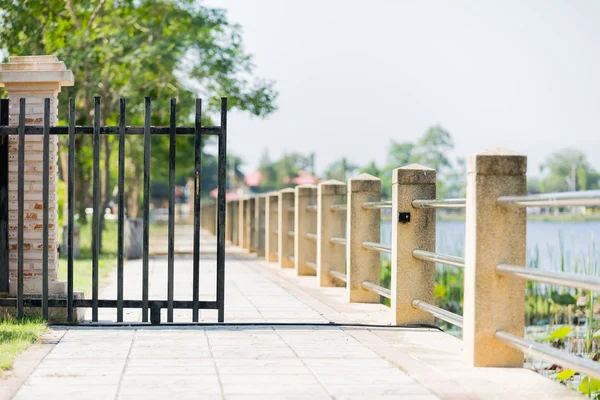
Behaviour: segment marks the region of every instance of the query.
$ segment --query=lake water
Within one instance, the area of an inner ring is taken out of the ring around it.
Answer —
[[[600,276],[600,221],[578,222],[553,222],[531,221],[527,223],[527,260],[528,266],[539,265],[541,269],[556,270],[561,270],[561,254],[564,254],[564,265],[565,271],[574,271],[586,274],[588,259],[591,265],[591,274]],[[464,256],[465,223],[461,221],[439,221],[437,224],[436,251],[445,254],[459,256]],[[381,241],[385,244],[391,244],[391,221],[382,221],[381,230]],[[539,263],[535,261],[539,256]]]

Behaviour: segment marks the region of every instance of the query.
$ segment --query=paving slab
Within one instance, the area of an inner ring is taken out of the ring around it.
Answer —
[[[233,247],[228,247],[226,265],[226,322],[258,322],[264,325],[108,327],[82,326],[68,328],[37,361],[15,395],[14,399],[38,399],[50,396],[62,399],[350,399],[533,399],[567,399],[582,398],[577,394],[528,370],[512,369],[466,368],[462,358],[462,341],[437,330],[428,328],[412,329],[387,326],[382,328],[348,326],[356,323],[386,325],[391,322],[391,311],[383,305],[348,303],[345,288],[319,288],[315,277],[296,277],[293,270],[284,270]],[[201,298],[212,299],[215,293],[215,258],[207,254],[215,250],[214,238],[202,236]],[[191,299],[192,259],[178,255],[176,263],[175,298]],[[150,264],[150,298],[166,298],[166,257],[153,258]],[[141,298],[141,262],[129,261],[125,269],[125,297],[135,299]],[[101,292],[101,298],[116,298],[115,275]],[[127,310],[124,317],[131,322],[142,321],[139,310]],[[176,311],[174,321],[187,322],[191,320],[191,312]],[[114,321],[116,314],[113,310],[100,310],[100,320]],[[216,321],[216,311],[201,311],[202,322]],[[0,381],[0,394],[3,388],[6,381]],[[283,322],[295,325],[274,325]],[[342,325],[328,325],[331,321]]]

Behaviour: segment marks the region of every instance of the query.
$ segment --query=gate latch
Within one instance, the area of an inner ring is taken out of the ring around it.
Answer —
[[[399,212],[398,215],[398,222],[402,223],[406,223],[410,222],[410,212]]]

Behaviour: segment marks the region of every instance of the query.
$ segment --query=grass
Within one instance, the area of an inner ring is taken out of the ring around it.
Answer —
[[[75,291],[79,291],[89,295],[91,293],[92,279],[91,225],[89,223],[80,227],[80,258],[74,260],[73,271],[73,286]],[[105,220],[106,226],[103,234],[102,251],[99,257],[98,265],[99,273],[99,286],[106,282],[106,279],[117,265],[117,221]],[[62,253],[59,262],[59,280],[67,281],[67,262],[66,253]]]
[[[0,374],[4,371],[9,370],[13,362],[17,356],[34,342],[44,333],[47,328],[45,321],[38,316],[29,316],[20,321],[10,318],[0,320]]]

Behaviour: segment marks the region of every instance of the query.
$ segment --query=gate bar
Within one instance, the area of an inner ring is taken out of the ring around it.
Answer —
[[[8,191],[9,179],[9,172],[8,168],[9,162],[9,140],[6,135],[0,138],[0,293],[9,293],[9,232],[8,228],[9,214],[9,195]],[[0,126],[8,125],[9,103],[9,99],[0,99]]]
[[[98,308],[117,308],[117,300],[109,299],[98,299]],[[93,306],[93,299],[74,299],[74,307],[89,308]],[[123,308],[129,308],[140,309],[142,305],[142,300],[126,300],[123,300]],[[55,298],[50,298],[48,302],[49,307],[65,307],[67,303],[67,299]],[[168,300],[149,300],[149,307],[162,309],[168,307]],[[192,301],[187,301],[175,300],[173,304],[175,309],[192,309]],[[26,298],[23,303],[27,307],[41,307],[41,298]],[[13,298],[0,298],[0,307],[15,307],[17,300]],[[199,306],[205,309],[217,309],[218,305],[216,301],[199,301]]]
[[[218,218],[217,229],[217,292],[218,314],[218,322],[224,322],[224,308],[225,262],[225,225],[226,203],[226,150],[227,128],[227,98],[221,98],[221,132],[218,143]]]
[[[75,201],[74,197],[75,183],[75,178],[74,174],[75,166],[75,126],[76,122],[75,105],[75,98],[69,98],[69,122],[68,153],[68,191],[67,195],[68,209],[68,232],[67,245],[68,249],[67,276],[67,320],[71,323],[75,322],[73,312],[73,277],[74,257],[73,236],[75,219],[74,218],[74,211]]]
[[[174,287],[174,243],[175,229],[174,220],[175,194],[176,142],[176,99],[171,97],[170,106],[170,120],[169,153],[169,193],[168,216],[168,284],[167,290],[168,297],[167,322],[173,322],[173,309]]]
[[[124,222],[125,200],[124,191],[125,147],[126,108],[126,99],[122,98],[120,100],[119,129],[119,141],[118,164],[118,244],[117,285],[117,322],[123,322],[123,296],[124,286],[123,282],[124,266]]]
[[[150,144],[151,134],[150,130],[151,122],[151,97],[145,97],[144,133],[144,192],[143,215],[143,261],[142,284],[142,322],[148,322],[148,302],[149,280],[149,258],[148,254],[149,248],[149,226],[148,219],[150,200],[150,153],[151,149]]]
[[[24,171],[25,145],[25,122],[26,102],[25,98],[20,98],[19,120],[18,167],[18,227],[18,242],[17,247],[18,251],[17,280],[17,316],[20,320],[24,314],[23,303],[24,299],[23,294],[24,287],[23,283],[24,251],[23,245],[24,233],[24,173],[21,173]]]
[[[198,322],[199,318],[199,265],[200,243],[200,187],[201,165],[202,142],[201,135],[201,126],[202,100],[197,98],[195,106],[195,137],[194,141],[195,155],[195,171],[194,194],[194,234],[193,265],[193,299],[192,322]]]
[[[100,245],[100,200],[100,170],[99,166],[100,150],[100,96],[94,96],[94,122],[93,145],[93,212],[92,235],[92,313],[92,322],[98,322],[98,268]]]
[[[48,254],[49,256],[48,247],[49,199],[49,139],[50,111],[50,99],[45,97],[44,102],[43,139],[43,160],[42,205],[43,208],[42,235],[42,315],[44,319],[48,320]],[[19,173],[25,173],[23,171]]]

